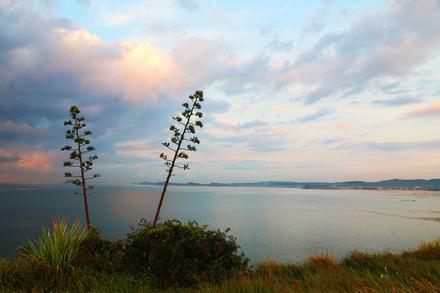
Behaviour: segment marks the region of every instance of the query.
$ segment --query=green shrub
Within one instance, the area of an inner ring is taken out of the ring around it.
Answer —
[[[99,230],[93,226],[88,229],[87,237],[83,241],[79,254],[78,266],[85,267],[102,272],[120,271],[124,269],[122,266],[122,261],[125,254],[123,246],[123,241],[120,240],[116,241],[103,239]]]
[[[202,281],[217,282],[223,281],[229,277],[236,276],[248,269],[248,260],[240,250],[235,238],[228,234],[229,230],[207,230],[207,226],[199,226],[196,222],[190,221],[184,224],[177,220],[169,220],[154,226],[145,220],[141,220],[138,226],[128,236],[125,244],[127,264],[131,265],[134,270],[148,273],[161,287],[170,286],[181,286],[185,287],[193,286]]]
[[[65,219],[58,219],[53,222],[52,230],[45,227],[42,228],[42,234],[38,240],[34,241],[28,241],[21,246],[22,255],[28,260],[34,263],[40,263],[57,272],[58,273],[66,273],[71,271],[78,259],[80,250],[87,235],[87,231],[81,227],[78,221],[74,222],[70,227]]]

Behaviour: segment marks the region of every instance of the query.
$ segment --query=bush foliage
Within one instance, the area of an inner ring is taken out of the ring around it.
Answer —
[[[155,226],[143,219],[135,229],[128,236],[125,246],[128,262],[134,270],[147,272],[161,286],[191,286],[202,281],[219,282],[231,277],[236,276],[248,268],[248,260],[242,252],[234,237],[228,234],[229,230],[208,230],[206,226],[202,226],[193,221],[183,223],[177,220],[169,220]]]

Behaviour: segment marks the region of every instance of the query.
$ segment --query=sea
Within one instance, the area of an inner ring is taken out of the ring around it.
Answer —
[[[385,251],[396,253],[415,248],[423,241],[430,241],[440,236],[440,192],[416,191],[357,190],[316,190],[289,188],[250,187],[170,186],[162,208],[161,219],[178,219],[182,221],[194,220],[210,229],[224,229],[229,228],[244,252],[254,263],[263,260],[272,260],[286,262],[302,262],[310,256],[325,252],[332,254],[340,259],[354,251],[374,253]],[[82,196],[75,193],[71,186],[65,185],[0,185],[0,257],[14,257],[21,242],[37,238],[43,226],[49,226],[55,218],[66,218],[71,222],[77,219],[84,222],[84,213]],[[142,218],[152,220],[160,196],[161,186],[131,185],[99,185],[89,192],[90,221],[102,231],[102,235],[109,239],[123,239]]]

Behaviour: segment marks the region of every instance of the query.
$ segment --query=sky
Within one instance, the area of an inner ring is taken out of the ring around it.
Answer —
[[[95,163],[95,171],[103,175],[97,182],[122,184],[143,181],[164,181],[166,168],[158,155],[165,150],[161,143],[170,139],[171,116],[181,112],[181,105],[196,89],[204,90],[204,126],[197,135],[201,141],[197,152],[189,155],[190,170],[177,172],[173,180],[177,182],[250,182],[271,180],[290,181],[313,181],[378,180],[394,178],[440,178],[440,0],[434,0],[313,0],[309,1],[165,0],[104,1],[90,0],[63,1],[49,0],[0,0],[0,183],[59,183],[64,181],[62,163],[68,156],[59,150],[65,143],[63,121],[67,119],[70,106],[77,105],[85,115],[99,159]]]

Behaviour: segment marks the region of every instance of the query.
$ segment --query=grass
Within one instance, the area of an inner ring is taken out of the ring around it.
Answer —
[[[147,274],[134,272],[111,262],[106,263],[101,258],[102,266],[96,266],[92,264],[93,260],[89,255],[87,262],[70,262],[71,266],[76,268],[65,273],[55,265],[48,265],[40,260],[46,256],[39,247],[47,247],[41,239],[29,255],[38,255],[38,257],[22,257],[12,260],[0,260],[0,292],[188,292],[314,292],[440,292],[440,239],[427,243],[423,243],[416,249],[397,254],[388,253],[368,254],[360,252],[353,252],[341,261],[337,261],[331,254],[325,253],[311,257],[303,263],[282,263],[270,260],[258,263],[253,269],[238,276],[218,283],[203,283],[191,288],[160,289],[156,287]],[[111,247],[108,243],[103,246],[103,250],[109,251]],[[65,251],[59,248],[52,248],[56,251]],[[65,247],[61,244],[50,247]],[[49,241],[47,234],[45,239]]]
[[[83,241],[86,239],[87,231],[83,229],[78,221],[74,222],[70,227],[65,219],[58,219],[53,222],[52,230],[43,226],[41,238],[36,241],[28,241],[21,246],[22,255],[31,262],[36,263],[40,263],[57,272],[67,273],[74,268],[75,262],[79,259],[79,254]]]
[[[252,272],[235,279],[231,279],[220,285],[206,285],[200,288],[199,292],[440,292],[440,239],[429,243],[422,243],[418,249],[400,254],[383,253],[377,254],[368,254],[357,252],[352,253],[339,263],[334,257],[328,254],[323,254],[311,257],[303,264],[284,264],[272,261],[267,261],[257,264]]]

